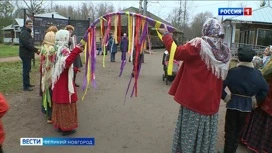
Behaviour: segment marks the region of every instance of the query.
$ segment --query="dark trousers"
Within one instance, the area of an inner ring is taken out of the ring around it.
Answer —
[[[115,54],[117,53],[111,53],[111,62],[114,62],[115,60]]]
[[[240,137],[243,127],[245,123],[246,118],[249,113],[250,112],[243,112],[235,110],[227,109],[225,119],[225,138],[224,153],[235,153],[237,149]]]
[[[0,153],[3,153],[2,145],[0,145]]]
[[[122,52],[121,55],[121,59],[122,61],[126,60],[126,52]]]
[[[20,57],[22,61],[23,67],[23,88],[25,89],[29,87],[30,83],[30,78],[29,74],[31,70],[31,58],[21,57]]]

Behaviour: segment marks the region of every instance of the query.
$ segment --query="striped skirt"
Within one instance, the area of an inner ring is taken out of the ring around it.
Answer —
[[[212,115],[202,115],[198,113],[192,111],[181,106],[179,113],[175,131],[174,136],[173,142],[172,149],[171,153],[215,153],[216,148],[217,128],[218,118],[218,114]]]
[[[251,150],[257,153],[272,153],[272,117],[270,116],[262,110],[258,108],[251,113],[246,124],[242,134],[242,142]]]

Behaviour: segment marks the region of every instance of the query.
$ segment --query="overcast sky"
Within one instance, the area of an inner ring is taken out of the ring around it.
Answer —
[[[260,4],[260,1],[254,1],[250,0],[246,1],[225,1],[217,0],[203,1],[189,0],[187,3],[189,10],[189,20],[190,20],[197,14],[202,12],[209,11],[216,17],[218,16],[218,8],[227,7],[241,7],[241,3],[246,7],[251,7],[253,10],[259,8]],[[170,13],[171,13],[174,8],[179,7],[179,0],[174,1],[162,0],[148,0],[148,3],[147,10],[163,19],[166,19]],[[139,8],[139,1],[127,1],[129,0],[120,1],[108,0],[107,3],[112,3],[117,10],[119,7],[123,8],[127,8],[133,6],[137,8]],[[82,1],[78,0],[80,1],[54,1],[54,4],[70,5],[71,4],[75,5],[87,1]],[[96,0],[91,2],[95,4],[99,3],[104,2],[106,1],[102,1]]]

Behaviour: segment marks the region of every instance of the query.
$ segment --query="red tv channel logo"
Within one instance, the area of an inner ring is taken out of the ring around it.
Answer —
[[[252,8],[247,7],[249,8],[244,8],[243,13],[244,11],[244,16],[251,16],[252,14]]]

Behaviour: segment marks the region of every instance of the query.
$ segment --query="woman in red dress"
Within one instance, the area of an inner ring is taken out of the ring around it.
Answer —
[[[82,51],[82,44],[77,45],[71,52],[68,46],[70,36],[69,35],[69,31],[65,30],[59,30],[56,34],[56,40],[55,44],[57,52],[56,57],[56,61],[53,69],[52,80],[53,99],[52,97],[53,104],[52,117],[52,122],[55,128],[58,128],[59,131],[62,132],[62,135],[68,135],[74,133],[76,128],[78,127],[77,112],[77,108],[76,103],[78,99],[75,88],[75,83],[73,80],[74,71],[78,70],[73,66],[73,62]]]

